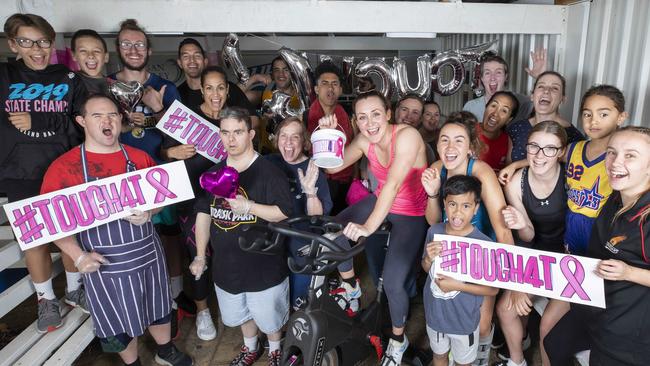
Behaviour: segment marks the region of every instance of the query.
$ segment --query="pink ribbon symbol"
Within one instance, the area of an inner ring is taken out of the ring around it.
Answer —
[[[568,282],[567,286],[562,290],[561,296],[570,298],[576,293],[580,299],[587,301],[591,300],[581,285],[584,280],[585,275],[583,267],[578,260],[571,256],[564,256],[560,262],[560,266],[562,273]],[[569,266],[569,261],[575,264],[575,271],[572,271]]]
[[[160,168],[155,168],[147,172],[146,179],[157,192],[154,199],[154,203],[159,203],[165,200],[165,197],[172,198],[172,199],[178,197],[167,188],[169,183],[169,178],[168,174],[164,169]],[[158,173],[159,179],[154,178],[154,173]]]
[[[343,156],[343,149],[344,143],[342,138],[340,138],[336,141],[336,145],[335,156],[338,157],[342,158]]]

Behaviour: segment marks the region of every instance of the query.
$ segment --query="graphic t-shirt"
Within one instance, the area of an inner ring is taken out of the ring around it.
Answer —
[[[243,231],[244,228],[252,224],[267,224],[265,220],[252,214],[242,215],[234,215],[226,199],[205,192],[196,202],[196,210],[211,216],[210,242],[213,251],[212,260],[213,280],[217,286],[230,293],[255,292],[261,291],[277,285],[287,277],[288,273],[286,254],[284,250],[274,255],[246,252],[239,247],[239,238],[243,237],[248,243],[265,234],[256,230]],[[237,194],[262,205],[277,206],[285,216],[291,217],[293,206],[286,175],[270,162],[259,156],[249,168],[239,173],[239,186]],[[224,160],[207,171],[217,171],[226,165]]]
[[[50,163],[63,153],[81,142],[83,134],[80,126],[74,121],[74,117],[78,112],[87,95],[85,86],[77,75],[63,65],[49,65],[43,70],[33,70],[27,67],[22,60],[0,63],[0,147],[0,179],[31,180],[41,180]],[[27,112],[31,119],[31,130],[19,131],[9,120],[9,113],[20,113]]]
[[[480,308],[483,300],[483,296],[474,295],[465,292],[457,291],[444,292],[434,284],[436,289],[435,293],[431,289],[431,276],[428,275],[424,290],[424,299],[425,315],[427,326],[438,332],[457,335],[468,335],[474,332],[478,326],[480,318]],[[428,230],[425,245],[433,240],[434,234],[446,234],[444,223],[439,223],[431,226]],[[475,228],[467,237],[468,238],[490,241],[492,240]],[[423,254],[426,255],[426,249]]]
[[[41,190],[42,194],[85,183],[81,158],[80,147],[78,146],[62,155],[52,163],[45,174]],[[89,176],[95,178],[104,178],[122,174],[127,172],[126,167],[127,162],[122,150],[111,153],[103,154],[86,151],[88,170]],[[125,145],[124,146],[130,161],[134,163],[137,169],[143,169],[155,166],[156,164],[150,156],[144,151]]]

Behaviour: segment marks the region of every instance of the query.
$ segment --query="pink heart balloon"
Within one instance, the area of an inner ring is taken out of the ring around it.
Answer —
[[[206,172],[201,175],[199,182],[202,188],[214,195],[220,197],[233,199],[236,198],[236,194],[239,187],[239,175],[237,170],[229,166],[224,166],[224,167],[214,172]]]

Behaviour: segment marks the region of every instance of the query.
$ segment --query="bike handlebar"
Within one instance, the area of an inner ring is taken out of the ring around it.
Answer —
[[[310,241],[309,250],[305,257],[306,264],[300,266],[293,257],[289,257],[288,266],[292,272],[303,274],[325,275],[335,270],[340,263],[351,259],[365,249],[365,237],[359,238],[356,245],[347,251],[334,241],[318,233],[296,229],[290,226],[300,223],[307,222],[325,233],[341,232],[343,228],[341,224],[334,222],[333,218],[325,216],[302,216],[288,219],[280,223],[268,223],[264,225],[251,225],[245,228],[245,232],[252,230],[262,231],[264,236],[256,239],[252,243],[248,243],[244,237],[240,235],[239,244],[242,250],[267,254],[278,254],[283,248],[282,244],[284,237],[293,237]],[[320,247],[328,248],[329,251],[321,252]]]

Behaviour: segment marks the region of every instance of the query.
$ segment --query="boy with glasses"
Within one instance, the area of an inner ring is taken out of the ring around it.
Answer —
[[[56,32],[43,17],[32,14],[14,14],[3,24],[9,47],[17,56],[17,60],[0,64],[0,101],[4,107],[0,112],[0,191],[7,195],[9,203],[38,195],[46,169],[57,157],[79,143],[82,137],[73,120],[86,96],[86,89],[78,76],[63,65],[48,65]],[[52,287],[52,263],[48,244],[25,250],[26,264],[37,294],[38,304],[37,331],[43,333],[56,329],[62,324],[58,301]],[[65,302],[73,306],[79,306],[85,313],[85,296],[80,275],[69,257],[63,254],[63,263],[66,270],[67,285]]]

